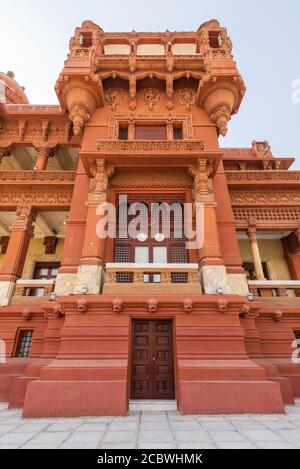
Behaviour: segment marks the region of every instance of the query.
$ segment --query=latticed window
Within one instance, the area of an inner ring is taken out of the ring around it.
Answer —
[[[154,196],[144,196],[142,200],[137,200],[137,196],[128,196],[128,205],[120,205],[119,210],[118,225],[114,253],[114,263],[120,263],[155,264],[184,264],[189,262],[188,252],[186,248],[186,242],[184,234],[184,198],[181,196],[172,196],[168,195]],[[137,231],[141,231],[136,239],[130,236],[126,229],[126,221],[128,226],[137,215],[141,220],[141,225],[137,227]],[[144,279],[145,283],[158,283],[162,280],[160,274],[145,274]],[[121,273],[117,275],[117,283],[132,283],[133,277],[129,274]],[[187,274],[172,274],[172,283],[187,283]],[[129,210],[127,210],[135,204],[139,211],[135,214],[130,214]],[[143,210],[140,210],[140,204],[143,204]]]
[[[16,357],[21,358],[27,358],[29,355],[32,342],[33,332],[32,330],[22,330],[21,332],[20,330],[18,341],[16,353]]]

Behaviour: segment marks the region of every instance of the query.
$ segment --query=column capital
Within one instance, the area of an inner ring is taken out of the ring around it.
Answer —
[[[257,229],[256,220],[252,219],[249,219],[248,222],[247,234],[251,243],[256,243],[257,241]]]
[[[107,193],[109,185],[109,180],[115,173],[115,168],[107,164],[106,160],[102,159],[100,160],[96,160],[93,166],[93,174],[94,178],[91,180],[90,189],[87,205],[89,206],[107,201]]]
[[[10,228],[10,231],[27,231],[29,235],[33,237],[34,235],[34,231],[33,222],[36,220],[37,214],[36,210],[30,205],[26,205],[24,206],[18,206],[17,209],[16,214],[16,218],[12,224]]]
[[[189,167],[189,173],[194,179],[194,194],[195,202],[210,203],[215,203],[215,200],[213,190],[212,179],[213,169],[210,163],[207,158],[199,158],[196,166]]]

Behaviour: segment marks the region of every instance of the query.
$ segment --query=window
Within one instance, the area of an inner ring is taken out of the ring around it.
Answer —
[[[32,330],[21,330],[19,334],[18,342],[17,346],[16,355],[17,358],[27,358],[29,355],[32,342],[33,332]]]
[[[37,263],[36,266],[34,275],[34,279],[37,280],[52,280],[56,279],[60,265],[60,263],[54,262],[53,263],[41,262],[42,263]],[[43,288],[34,288],[36,289],[31,289],[30,294],[30,296],[42,297],[45,293],[45,289]]]
[[[128,127],[120,127],[119,130],[119,140],[128,140]]]
[[[300,329],[299,331],[295,331],[295,334],[296,340],[299,340],[299,347],[300,345]]]
[[[174,140],[182,140],[183,138],[183,132],[182,127],[175,127],[173,132],[174,134]]]
[[[84,47],[88,48],[92,46],[93,45],[92,34],[91,32],[83,32],[81,35],[80,39],[80,43],[82,47]]]
[[[167,130],[166,126],[151,126],[137,125],[135,129],[135,139],[138,140],[167,140]]]
[[[221,44],[221,35],[220,31],[210,31],[209,34],[209,43],[211,48],[219,48]]]

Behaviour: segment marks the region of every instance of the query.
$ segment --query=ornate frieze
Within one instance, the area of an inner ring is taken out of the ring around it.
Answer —
[[[296,182],[300,181],[300,171],[277,171],[272,171],[226,171],[226,177],[228,182],[254,182],[259,181],[257,182],[270,181],[275,182],[277,181],[281,182],[285,181],[292,182]]]
[[[113,111],[116,111],[117,107],[125,98],[126,94],[125,90],[120,87],[110,87],[112,88],[108,88],[105,94],[107,102],[108,102],[111,107]]]
[[[237,206],[265,206],[267,205],[272,206],[281,205],[283,206],[300,205],[300,192],[297,190],[274,190],[264,191],[261,190],[257,191],[234,191],[230,192],[230,196],[232,205]]]
[[[152,152],[196,152],[201,151],[201,152],[205,149],[204,142],[200,141],[131,141],[97,141],[97,150],[100,152],[123,152],[123,151],[136,153],[135,152],[145,153]]]
[[[192,187],[193,182],[191,177],[187,175],[183,174],[177,174],[155,175],[155,178],[152,174],[145,175],[117,174],[112,178],[111,183],[111,187],[118,189],[118,188],[127,189],[161,189],[173,188],[176,189],[187,189]]]
[[[69,207],[71,204],[73,192],[73,187],[61,189],[56,187],[52,189],[28,189],[21,192],[20,189],[12,189],[5,188],[0,190],[0,206],[3,207],[29,206],[40,207]]]
[[[148,88],[143,89],[140,94],[142,101],[147,105],[149,110],[151,111],[155,108],[154,107],[158,102],[160,98],[160,94],[158,90],[155,88],[148,87]]]
[[[188,111],[196,104],[196,95],[195,91],[191,88],[183,88],[178,91],[178,97],[179,103],[185,107]]]
[[[76,178],[76,172],[72,171],[0,171],[0,177],[1,185],[5,184],[7,185],[14,184],[23,184],[28,183],[38,185],[63,183],[64,184],[73,185]]]
[[[244,223],[248,224],[248,220],[253,217],[259,225],[263,223],[273,226],[275,221],[277,227],[281,224],[291,224],[297,226],[299,222],[300,218],[300,208],[264,208],[260,207],[256,208],[255,207],[251,208],[239,207],[241,208],[234,207],[233,211],[235,219],[238,223]]]

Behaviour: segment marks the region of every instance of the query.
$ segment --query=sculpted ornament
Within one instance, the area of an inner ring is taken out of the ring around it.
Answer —
[[[228,302],[224,299],[219,299],[217,303],[218,310],[221,314],[222,313],[228,312]]]
[[[183,88],[178,91],[178,98],[181,105],[185,106],[185,107],[188,111],[195,105],[196,101],[196,96],[195,91],[191,88]]]
[[[250,315],[251,309],[250,311],[250,306],[248,304],[244,304],[241,309],[240,312],[240,316],[243,318],[248,318]]]
[[[79,313],[83,314],[87,312],[89,308],[89,305],[87,300],[85,299],[81,299],[77,301],[77,309]]]
[[[124,306],[123,301],[119,299],[115,299],[113,302],[113,311],[118,314],[120,314],[123,310]]]
[[[158,102],[160,98],[160,95],[158,90],[154,88],[146,88],[142,90],[141,95],[142,100],[147,104],[150,111],[152,111],[154,107]]]
[[[122,88],[118,87],[111,87],[113,88],[109,88],[106,92],[106,97],[107,101],[111,106],[113,111],[114,111],[118,108],[117,107],[125,97],[125,92]]]
[[[149,299],[147,303],[147,308],[150,313],[153,314],[157,312],[158,312],[159,308],[159,304],[157,300],[155,299]]]
[[[187,313],[191,313],[193,312],[193,308],[194,306],[193,302],[190,298],[186,298],[182,303],[183,308],[186,314]]]
[[[280,310],[278,310],[274,312],[272,316],[273,320],[277,322],[281,322],[283,319],[283,312]]]
[[[58,319],[64,318],[65,316],[65,311],[62,305],[58,303],[58,304],[55,305],[53,309],[54,316]]]
[[[33,314],[31,310],[27,309],[23,311],[22,316],[24,320],[29,322],[30,321],[32,320],[33,316]]]

